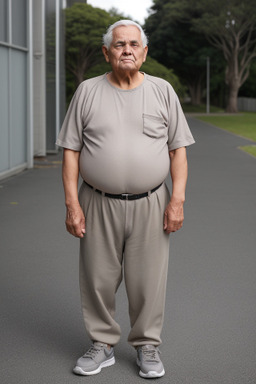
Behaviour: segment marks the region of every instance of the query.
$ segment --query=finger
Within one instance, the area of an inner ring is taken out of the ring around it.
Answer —
[[[183,223],[178,222],[180,223],[174,223],[176,224],[172,225],[171,230],[171,232],[175,232],[179,230],[180,228],[181,230],[182,224]]]
[[[82,229],[82,233],[86,233],[86,229],[85,218],[84,220],[83,218],[81,227]]]
[[[183,222],[177,221],[171,221],[167,227],[167,232],[170,233],[178,231],[182,226],[183,224]]]
[[[165,212],[164,215],[164,230],[167,230],[168,222],[167,212]]]
[[[69,233],[73,236],[79,238],[83,237],[83,233],[81,229],[76,226],[66,225],[66,228]]]
[[[84,236],[86,232],[85,228],[84,228],[82,229],[81,230],[80,235],[77,237],[81,238],[84,238]]]
[[[85,228],[82,227],[81,229],[81,226],[80,226],[78,227],[77,227],[75,232],[75,236],[79,238],[83,238],[85,233],[86,233],[86,232]]]

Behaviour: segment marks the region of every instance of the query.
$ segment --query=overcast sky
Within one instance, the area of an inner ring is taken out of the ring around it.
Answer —
[[[144,20],[148,15],[147,9],[152,5],[152,0],[88,0],[87,3],[95,7],[98,7],[104,9],[108,11],[109,9],[113,7],[117,8],[120,12],[125,14],[131,16],[133,20],[137,21],[142,24],[144,23]]]

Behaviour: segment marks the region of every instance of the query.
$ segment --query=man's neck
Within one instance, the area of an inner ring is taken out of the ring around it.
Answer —
[[[113,85],[118,88],[125,90],[133,89],[139,86],[144,80],[144,74],[140,72],[132,73],[130,73],[118,74],[114,72],[110,72],[107,76],[108,81]]]

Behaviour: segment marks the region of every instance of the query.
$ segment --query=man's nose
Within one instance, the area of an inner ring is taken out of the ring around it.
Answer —
[[[131,48],[129,44],[125,44],[123,48],[123,54],[128,55],[132,54],[131,53]]]

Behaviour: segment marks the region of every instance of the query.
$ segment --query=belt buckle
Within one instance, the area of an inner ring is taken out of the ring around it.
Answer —
[[[128,198],[130,194],[126,193],[122,193],[124,194],[121,194],[123,200],[130,200]]]

